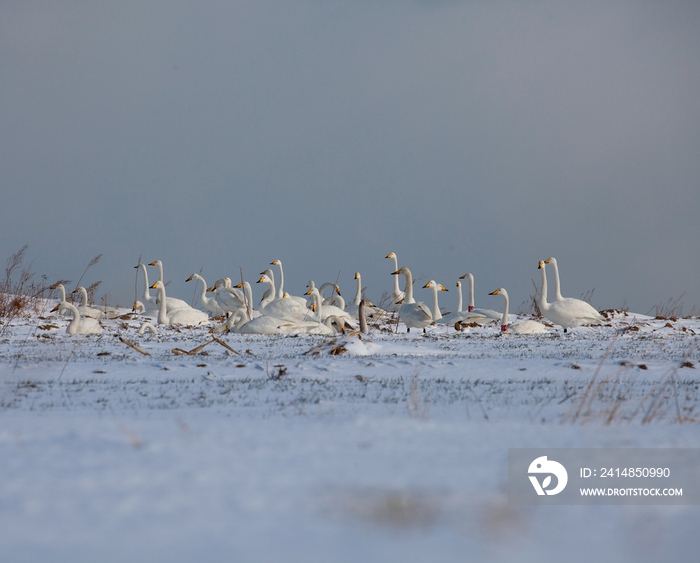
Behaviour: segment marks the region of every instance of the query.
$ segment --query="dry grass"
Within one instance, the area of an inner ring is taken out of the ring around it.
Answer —
[[[43,306],[43,297],[48,288],[46,279],[43,275],[40,281],[35,281],[35,274],[28,268],[22,267],[28,245],[25,245],[8,259],[5,271],[5,277],[0,286],[0,316],[3,320],[0,332],[1,334],[13,319],[33,313],[41,313]]]

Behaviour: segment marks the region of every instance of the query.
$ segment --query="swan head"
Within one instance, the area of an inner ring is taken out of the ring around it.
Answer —
[[[160,260],[156,260],[152,262],[147,265],[154,266],[158,266],[162,265],[162,262]]]
[[[276,259],[274,261],[269,264],[272,265],[279,265],[281,264],[280,260]]]
[[[550,262],[556,264],[556,259],[554,257],[550,257],[545,260],[544,261],[545,264],[549,264]]]
[[[257,283],[267,283],[272,284],[272,281],[270,277],[264,273],[263,273]]]
[[[425,288],[436,288],[436,291],[449,291],[441,284],[439,284],[433,280],[430,280],[427,284],[422,287]]]
[[[59,311],[60,305],[61,304],[58,304],[50,311],[53,312]]]
[[[354,276],[354,279],[360,279],[360,273],[358,272],[356,272]]]
[[[545,267],[545,263],[547,263],[547,261],[539,261],[538,268],[539,269],[544,269]]]
[[[150,289],[157,289],[161,287],[164,287],[162,283],[159,280],[150,286]]]
[[[386,259],[396,258],[396,256],[394,252],[390,252],[385,258]]]
[[[490,295],[502,295],[507,296],[507,293],[505,289],[503,288],[499,288],[495,290],[492,292],[488,294]]]
[[[463,275],[458,279],[465,279],[470,278],[468,279],[473,280],[473,276],[471,273],[467,273]]]
[[[405,274],[405,267],[402,267],[397,270],[391,273],[391,275],[396,275]]]
[[[192,274],[192,275],[188,277],[185,281],[186,282],[192,281],[195,278],[196,274]]]
[[[459,287],[457,288],[461,287],[461,282],[459,281],[456,282],[456,287]]]

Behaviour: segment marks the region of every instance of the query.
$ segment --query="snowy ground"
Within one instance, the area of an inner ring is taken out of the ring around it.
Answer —
[[[699,447],[700,319],[660,320],[618,313],[604,326],[533,336],[499,335],[496,326],[463,331],[432,327],[427,334],[375,330],[363,339],[221,335],[216,343],[206,329],[167,330],[156,336],[137,336],[138,318],[106,321],[102,337],[66,336],[66,322],[55,317],[23,319],[0,328],[0,561],[322,561],[671,561],[694,560],[700,550],[700,506],[588,506],[520,507],[506,503],[508,447]],[[209,342],[197,355],[179,354],[172,349],[188,351]],[[120,337],[150,353],[147,357],[124,343]]]

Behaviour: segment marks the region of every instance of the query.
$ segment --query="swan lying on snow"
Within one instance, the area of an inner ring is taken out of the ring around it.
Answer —
[[[556,324],[562,326],[565,333],[570,328],[602,322],[605,320],[600,313],[589,304],[583,300],[572,298],[563,298],[559,301],[548,303],[546,298],[547,292],[547,280],[544,261],[540,261],[538,267],[541,271],[542,281],[542,287],[539,302],[540,309],[545,318]]]
[[[469,302],[467,311],[480,315],[482,315],[488,319],[486,322],[489,322],[493,320],[501,320],[501,314],[493,309],[475,308],[474,289],[474,277],[470,272],[460,276],[460,279],[469,279]]]
[[[101,334],[104,329],[96,319],[92,318],[81,318],[78,308],[66,301],[62,301],[52,309],[52,312],[58,311],[60,315],[67,311],[73,315],[73,317],[66,330],[66,333],[71,335],[80,334]]]
[[[158,324],[167,325],[201,326],[209,323],[209,319],[208,314],[191,307],[167,311],[166,304],[166,293],[164,284],[158,280],[150,287],[159,291],[159,311],[157,319]]]
[[[502,295],[505,301],[505,305],[501,323],[501,333],[510,332],[521,334],[531,334],[544,333],[548,332],[543,324],[536,321],[528,320],[517,322],[509,326],[508,321],[509,298],[507,292],[504,288],[500,288],[488,294],[491,295]]]
[[[407,328],[407,332],[410,332],[410,328],[422,328],[425,333],[426,327],[433,323],[432,314],[426,305],[421,302],[416,303],[413,297],[413,280],[411,271],[406,267],[402,267],[392,273],[392,275],[404,275],[406,280],[403,303],[398,308],[399,318],[404,323]]]

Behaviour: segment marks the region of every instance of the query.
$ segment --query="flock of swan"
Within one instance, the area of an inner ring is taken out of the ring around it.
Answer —
[[[474,307],[474,277],[470,272],[458,278],[469,282],[469,302],[467,308],[463,310],[462,281],[456,281],[458,300],[456,311],[443,315],[439,306],[439,293],[448,289],[431,279],[423,288],[432,290],[432,306],[414,299],[412,272],[407,266],[399,267],[398,256],[392,251],[386,257],[394,262],[392,291],[387,309],[375,306],[363,297],[360,272],[354,274],[357,286],[354,299],[347,305],[336,284],[324,284],[318,289],[311,280],[303,297],[291,295],[284,290],[284,270],[280,260],[275,260],[269,265],[278,267],[278,281],[276,286],[273,270],[268,268],[261,273],[257,282],[266,287],[258,306],[254,307],[251,285],[246,280],[234,286],[230,278],[219,279],[210,288],[202,276],[193,273],[187,280],[202,285],[196,294],[200,309],[193,307],[185,301],[168,296],[163,278],[163,263],[157,260],[147,265],[158,268],[159,280],[149,285],[147,266],[142,263],[135,266],[144,278],[144,290],[140,299],[134,303],[133,312],[154,316],[158,325],[195,327],[209,325],[216,319],[223,319],[222,323],[213,325],[212,332],[228,331],[245,334],[307,334],[332,335],[350,330],[366,330],[366,318],[386,322],[396,315],[410,333],[411,328],[426,330],[429,325],[442,324],[461,330],[462,325],[479,326],[500,321],[502,333],[534,334],[548,332],[544,324],[533,320],[523,320],[512,324],[508,322],[509,299],[507,291],[502,286],[489,294],[504,296],[504,311]],[[542,282],[539,304],[542,315],[553,324],[561,326],[565,332],[570,328],[604,322],[601,314],[585,301],[561,296],[558,266],[554,257],[539,262]],[[79,286],[73,293],[81,294],[82,302],[77,306],[67,301],[65,289],[60,283],[51,287],[59,292],[60,299],[53,311],[72,316],[66,330],[67,334],[100,334],[104,331],[99,319],[113,318],[121,313],[117,309],[90,307],[86,290]],[[554,275],[553,302],[547,302],[547,265],[551,265]],[[157,332],[157,327],[145,320],[138,332]],[[401,275],[405,281],[403,291],[398,283]],[[325,297],[325,291],[331,288],[331,297]]]

